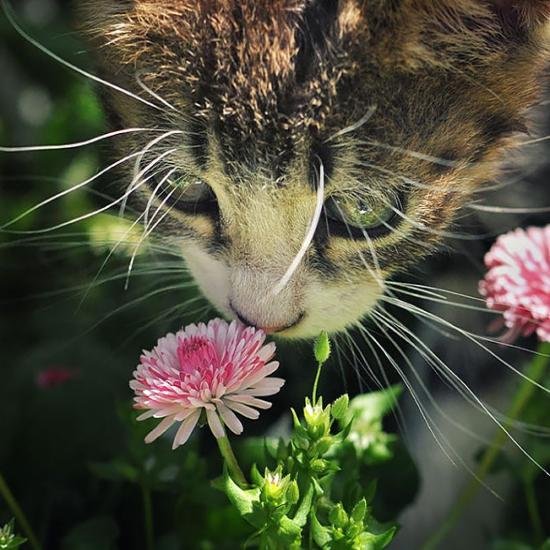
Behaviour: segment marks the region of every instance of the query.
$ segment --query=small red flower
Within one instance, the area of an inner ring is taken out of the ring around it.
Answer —
[[[550,224],[544,228],[531,227],[525,230],[518,229],[499,237],[485,258],[485,263],[489,270],[480,284],[480,292],[486,298],[487,306],[494,310],[502,312],[505,325],[509,330],[504,337],[509,342],[519,335],[529,336],[535,332],[541,341],[550,341]]]
[[[36,377],[36,385],[43,389],[48,389],[63,385],[67,382],[75,378],[76,372],[73,370],[63,367],[51,367],[39,372]]]

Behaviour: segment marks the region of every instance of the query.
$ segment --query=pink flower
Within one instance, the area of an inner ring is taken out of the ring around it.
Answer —
[[[544,228],[531,227],[526,230],[518,229],[499,237],[485,258],[485,262],[489,270],[484,279],[480,284],[480,292],[486,299],[488,307],[494,310],[503,312],[504,322],[509,329],[505,337],[509,341],[521,334],[527,336],[535,332],[541,341],[550,341],[550,224]]]
[[[36,377],[36,385],[44,390],[63,385],[76,377],[76,371],[63,367],[51,367],[39,372]]]
[[[268,377],[278,368],[279,363],[272,360],[275,350],[275,343],[264,345],[265,335],[263,331],[252,328],[235,321],[230,324],[220,319],[214,319],[207,324],[191,325],[180,331],[160,339],[152,352],[144,351],[130,386],[135,392],[135,408],[148,410],[138,420],[154,417],[163,419],[154,430],[147,435],[145,442],[151,443],[175,423],[181,423],[173,443],[173,449],[186,442],[203,414],[216,439],[225,437],[225,424],[235,435],[243,432],[243,425],[235,413],[256,420],[259,416],[257,409],[268,409],[272,404],[259,398],[277,393],[285,382],[281,378]]]

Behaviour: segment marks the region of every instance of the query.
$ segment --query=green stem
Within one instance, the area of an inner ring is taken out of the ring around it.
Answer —
[[[146,546],[147,550],[154,550],[154,532],[153,513],[151,493],[150,488],[146,484],[142,482],[141,486],[142,492],[144,515],[144,523],[146,539]]]
[[[247,481],[238,463],[228,438],[225,436],[216,440],[217,442],[222,456],[227,466],[232,478],[242,487],[247,486]]]
[[[323,364],[324,363],[318,363],[318,366],[315,379],[314,382],[312,396],[312,405],[314,406],[316,405],[317,397],[318,383],[319,385],[320,376]]]
[[[524,486],[524,491],[526,499],[528,512],[530,517],[536,544],[538,546],[543,544],[544,540],[544,530],[542,521],[533,484],[531,481],[525,481]]]
[[[538,354],[525,372],[528,379],[523,380],[514,398],[513,403],[507,415],[508,421],[503,425],[503,429],[499,429],[489,446],[484,453],[472,479],[463,489],[447,517],[436,532],[430,537],[422,547],[422,550],[431,550],[436,548],[446,537],[450,533],[465,510],[478,493],[482,483],[490,471],[496,459],[501,452],[509,437],[504,430],[508,431],[513,423],[523,412],[537,389],[536,383],[540,383],[545,373],[549,363],[550,349],[550,343],[540,343],[538,350]]]
[[[0,472],[0,494],[13,514],[18,525],[19,525],[33,550],[41,550],[41,546],[34,532],[31,527],[29,522],[23,511],[9,487],[3,475]]]

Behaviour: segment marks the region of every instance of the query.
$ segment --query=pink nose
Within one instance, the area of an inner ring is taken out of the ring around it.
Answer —
[[[286,325],[260,326],[243,315],[231,304],[230,305],[231,309],[239,320],[245,325],[260,329],[267,334],[274,334],[293,327],[301,322],[305,315],[305,313],[300,314],[294,321]]]

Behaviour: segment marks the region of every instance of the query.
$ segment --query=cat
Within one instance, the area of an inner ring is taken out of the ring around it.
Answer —
[[[449,231],[462,207],[496,175],[502,154],[526,128],[526,111],[540,96],[539,78],[548,59],[547,42],[550,0],[532,0],[78,0],[80,20],[94,51],[101,77],[111,84],[103,98],[114,130],[134,127],[148,130],[126,134],[119,140],[121,153],[134,155],[128,165],[126,198],[138,212],[158,205],[165,214],[154,226],[154,235],[180,250],[203,293],[222,314],[286,338],[308,338],[324,329],[336,333],[356,324],[373,310],[384,294],[387,280],[432,253]]]

